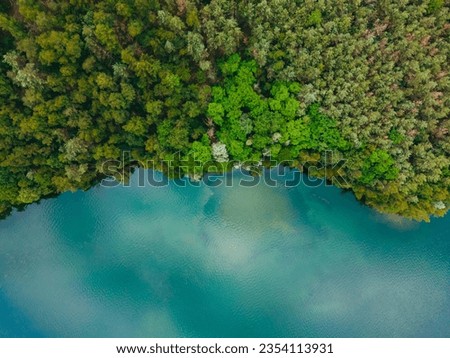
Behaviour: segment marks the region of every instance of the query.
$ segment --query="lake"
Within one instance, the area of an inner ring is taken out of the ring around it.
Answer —
[[[0,337],[450,337],[450,217],[435,219],[430,223],[419,223],[380,214],[356,201],[353,195],[329,186],[309,187],[305,185],[286,187],[283,175],[278,175],[276,188],[262,183],[256,186],[190,184],[186,179],[161,187],[137,185],[139,174],[153,173],[140,171],[133,174],[131,186],[108,188],[98,186],[87,192],[67,193],[28,207],[24,212],[15,212],[0,223]],[[154,173],[159,180],[162,174]]]

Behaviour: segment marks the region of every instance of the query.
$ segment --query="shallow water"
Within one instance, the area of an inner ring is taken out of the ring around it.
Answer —
[[[309,188],[303,185],[292,188],[259,185],[255,187],[210,187],[205,185],[180,187],[172,183],[165,187],[136,187],[137,173],[131,187],[95,188],[87,192],[68,193],[32,206],[0,222],[0,337],[285,337],[450,337],[450,217],[432,220],[431,224],[417,223],[381,215],[357,202],[352,195],[331,187]]]

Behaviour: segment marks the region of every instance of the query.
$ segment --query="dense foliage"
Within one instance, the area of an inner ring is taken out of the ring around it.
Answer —
[[[130,151],[132,160],[124,165],[182,159],[220,164],[242,161],[264,162],[269,158],[302,168],[304,163],[317,162],[315,175],[330,176],[325,167],[345,157],[346,165],[339,170],[346,180],[335,184],[353,191],[358,198],[382,211],[426,221],[430,215],[444,215],[450,204],[450,139],[450,79],[449,75],[450,31],[450,9],[446,0],[401,1],[225,0],[19,0],[0,2],[0,213],[7,213],[11,208],[32,203],[43,197],[70,190],[87,189],[112,170],[105,162],[122,159],[123,151]],[[193,161],[191,166],[183,166],[184,174],[199,175]],[[332,150],[332,163],[323,159]]]

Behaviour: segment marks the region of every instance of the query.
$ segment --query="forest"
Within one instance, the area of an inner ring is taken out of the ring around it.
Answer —
[[[131,167],[150,161],[184,163],[177,175],[201,176],[195,162],[208,163],[201,171],[221,168],[228,171],[237,162],[265,163],[269,158],[305,170],[305,163],[317,163],[315,176],[330,175],[326,168],[342,158],[346,164],[338,169],[345,180],[334,185],[353,192],[358,200],[380,211],[422,221],[445,215],[450,204],[450,58],[450,2],[446,0],[129,0],[0,0],[0,215],[63,192],[89,189],[111,173],[106,161],[122,161],[123,152],[130,152],[130,161],[122,164]],[[334,160],[324,160],[330,151]]]

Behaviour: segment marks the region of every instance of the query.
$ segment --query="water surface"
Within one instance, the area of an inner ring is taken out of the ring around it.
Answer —
[[[381,215],[357,202],[352,195],[331,187],[310,188],[303,186],[288,189],[281,184],[275,188],[262,184],[255,187],[209,187],[205,185],[180,187],[172,183],[166,187],[136,187],[136,173],[131,187],[95,188],[87,192],[68,193],[32,206],[0,222],[0,336],[9,337],[347,337],[450,337],[450,217],[433,220],[431,224],[417,223]]]

